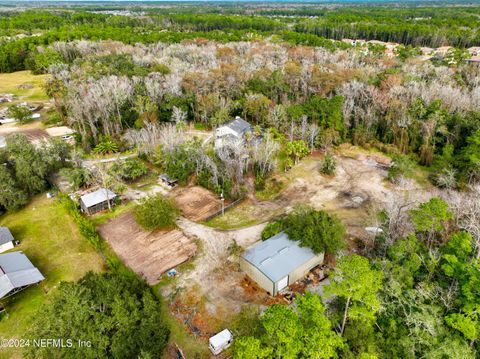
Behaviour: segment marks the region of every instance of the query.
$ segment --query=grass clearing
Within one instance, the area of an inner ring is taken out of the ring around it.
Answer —
[[[255,207],[249,204],[239,204],[239,205],[228,211],[223,215],[218,216],[209,221],[204,223],[206,225],[215,228],[225,230],[233,229],[237,229],[245,227],[252,226],[260,223],[259,219],[254,216],[253,211]]]
[[[19,72],[7,73],[0,73],[0,93],[12,93],[17,97],[13,102],[4,104],[8,106],[12,104],[27,101],[45,101],[49,99],[43,87],[47,75],[35,75],[30,72],[32,71],[17,71]],[[19,86],[27,86],[32,88],[19,88]]]
[[[30,204],[18,212],[6,214],[0,218],[0,225],[9,227],[16,239],[21,241],[20,245],[13,250],[22,250],[47,279],[38,286],[32,287],[4,301],[7,307],[8,317],[4,316],[0,321],[0,338],[21,338],[34,317],[36,310],[42,306],[61,281],[75,281],[81,278],[87,271],[104,271],[104,261],[99,254],[80,234],[76,225],[65,210],[54,200],[48,199],[43,195],[39,195],[32,200]],[[0,350],[0,358],[21,358],[21,349],[17,348],[5,349]]]

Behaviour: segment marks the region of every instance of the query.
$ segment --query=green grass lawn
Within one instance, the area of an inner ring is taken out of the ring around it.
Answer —
[[[42,306],[61,281],[74,281],[79,279],[88,271],[102,271],[104,267],[103,259],[89,243],[81,237],[75,223],[60,205],[54,199],[48,199],[43,195],[39,195],[25,208],[15,213],[10,213],[0,217],[0,225],[9,227],[15,238],[21,241],[20,245],[13,250],[21,250],[27,255],[34,265],[38,267],[46,279],[41,285],[32,287],[4,301],[8,312],[8,317],[2,317],[0,321],[0,338],[21,338],[33,318],[37,309]],[[17,349],[2,349],[0,351],[0,358],[14,358],[21,357],[21,351]]]
[[[0,74],[0,93],[11,93],[17,96],[16,102],[31,101],[40,101],[49,100],[42,86],[44,83],[47,75],[34,75],[29,71],[19,71],[17,72]],[[31,85],[31,88],[26,88],[24,89],[18,88],[19,85]],[[6,105],[10,105],[8,102]]]
[[[254,206],[247,204],[242,203],[228,211],[222,216],[218,216],[207,222],[202,223],[211,227],[224,230],[235,229],[246,227],[261,223],[262,219],[256,218],[252,213]]]

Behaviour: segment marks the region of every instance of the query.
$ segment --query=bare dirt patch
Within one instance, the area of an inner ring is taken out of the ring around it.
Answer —
[[[190,220],[195,221],[202,221],[206,219],[217,212],[221,209],[221,202],[218,195],[200,186],[190,186],[186,187],[178,187],[171,191],[171,197],[174,199],[181,210],[183,215]]]
[[[6,137],[13,134],[20,133],[26,135],[29,140],[33,142],[38,141],[43,139],[47,139],[50,137],[46,131],[42,129],[24,126],[20,127],[15,126],[11,125],[10,126],[6,125],[2,125],[0,128],[0,135]]]
[[[190,259],[195,253],[197,248],[195,242],[190,238],[184,235],[181,230],[161,231],[146,231],[137,224],[131,212],[128,212],[108,221],[99,227],[99,231],[103,238],[105,238],[124,263],[141,276],[150,284],[154,284],[158,283],[161,274],[170,269]]]

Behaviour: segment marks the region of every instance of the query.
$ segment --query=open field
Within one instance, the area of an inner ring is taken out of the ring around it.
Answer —
[[[172,198],[173,198],[182,212],[183,216],[193,221],[202,221],[219,211],[221,208],[221,202],[218,195],[200,186],[191,186],[187,187],[176,187],[171,193]]]
[[[7,73],[0,73],[0,94],[5,93],[13,93],[17,98],[11,103],[2,104],[4,105],[10,105],[16,103],[27,101],[46,101],[48,98],[42,86],[45,81],[46,75],[35,75],[28,71],[17,71],[19,72]],[[2,107],[1,103],[0,107]]]
[[[99,227],[99,232],[126,265],[146,280],[150,285],[158,283],[160,277],[162,273],[185,262],[195,254],[196,250],[196,246],[193,240],[186,237],[180,230],[162,231],[145,231],[137,224],[131,212],[127,212],[109,221]]]
[[[9,317],[3,317],[0,321],[0,338],[21,338],[35,314],[36,310],[42,306],[61,281],[74,281],[80,279],[87,271],[102,271],[104,263],[101,257],[86,240],[81,237],[75,224],[63,208],[52,199],[48,199],[43,195],[39,195],[26,207],[18,212],[5,215],[0,218],[0,225],[9,227],[15,238],[21,241],[20,245],[13,250],[22,250],[47,279],[38,286],[32,287],[6,301]],[[21,357],[20,349],[1,349],[0,358],[14,358]]]

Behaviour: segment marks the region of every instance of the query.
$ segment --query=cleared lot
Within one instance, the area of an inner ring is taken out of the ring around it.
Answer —
[[[146,280],[151,285],[158,283],[162,273],[186,261],[194,255],[196,251],[196,245],[193,240],[187,237],[180,230],[164,231],[146,231],[137,224],[131,212],[128,212],[113,219],[102,225],[98,228],[100,233],[126,265]]]
[[[178,187],[171,192],[171,196],[175,201],[181,210],[184,217],[196,222],[205,220],[210,216],[221,210],[221,202],[218,195],[200,186],[190,186],[188,187]]]
[[[48,139],[50,137],[46,131],[42,129],[36,128],[27,128],[27,126],[19,127],[15,125],[7,126],[9,125],[2,125],[0,128],[0,136],[7,137],[10,135],[20,133],[25,135],[29,140],[33,142],[44,139]]]

